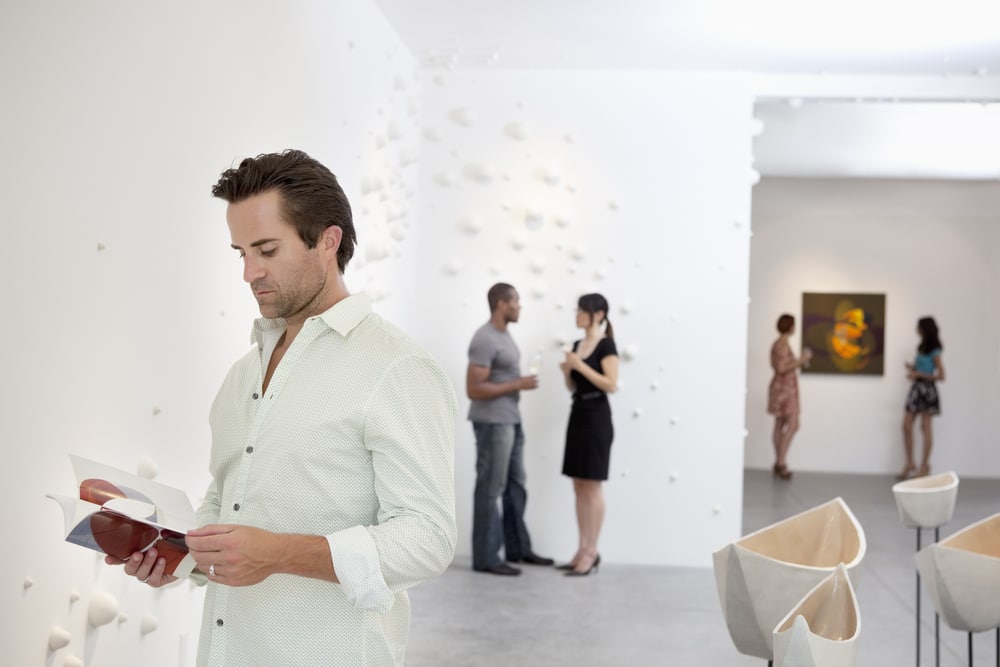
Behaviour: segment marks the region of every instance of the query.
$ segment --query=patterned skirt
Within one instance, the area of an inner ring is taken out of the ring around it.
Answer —
[[[911,386],[906,399],[905,410],[911,413],[927,413],[933,415],[940,415],[940,402],[938,393],[934,380],[916,379]]]

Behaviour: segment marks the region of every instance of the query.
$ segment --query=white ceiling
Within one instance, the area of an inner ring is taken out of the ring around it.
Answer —
[[[755,140],[755,168],[764,175],[865,176],[997,179],[1000,175],[1000,107],[986,102],[1000,101],[1000,0],[740,0],[374,0],[401,38],[425,69],[595,69],[720,70],[750,72],[758,83],[758,116],[764,123],[764,132]]]

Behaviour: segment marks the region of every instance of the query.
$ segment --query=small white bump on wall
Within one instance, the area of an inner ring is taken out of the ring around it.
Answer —
[[[575,260],[581,260],[585,258],[587,254],[588,250],[586,246],[582,244],[576,244],[570,251],[570,256]]]
[[[117,617],[117,621],[119,625],[123,624],[128,621],[128,616],[124,612],[120,612]]]
[[[443,75],[439,74],[432,77],[433,83],[442,87],[446,85],[446,79]]]
[[[597,267],[594,271],[593,277],[597,280],[602,281],[606,276],[606,269],[602,267]]]
[[[721,505],[717,504],[712,507],[712,511],[713,515],[717,515],[721,514],[722,510],[722,509]]]
[[[755,169],[751,169],[749,173],[749,180],[752,185],[756,185],[761,181],[761,176],[759,172]]]
[[[393,80],[393,89],[398,92],[402,92],[407,89],[407,85],[405,79],[401,76],[397,74]]]
[[[629,315],[633,311],[634,307],[632,303],[627,300],[620,305],[619,309],[622,315]]]
[[[748,429],[744,429],[743,432],[743,437],[745,440],[748,436],[749,438],[749,431]]]
[[[159,622],[157,617],[148,612],[144,613],[140,623],[140,633],[143,637],[159,628]]]
[[[553,221],[557,227],[564,229],[570,225],[571,221],[570,217],[566,214],[558,214],[553,217]]]
[[[117,617],[119,605],[116,597],[104,591],[95,591],[90,601],[88,609],[88,622],[90,626],[95,628],[108,624]]]
[[[152,458],[143,456],[137,461],[137,474],[141,477],[152,480],[158,475],[158,466]]]
[[[162,412],[161,408],[157,405],[153,405],[151,411],[153,416],[157,416],[158,415]]]
[[[546,262],[544,257],[539,256],[534,258],[530,261],[529,266],[532,272],[539,274],[544,272],[546,268]]]
[[[523,141],[527,139],[528,133],[526,126],[520,122],[511,122],[503,125],[503,133],[510,138],[519,141]]]
[[[460,230],[469,235],[473,235],[477,234],[482,230],[484,225],[482,219],[477,216],[472,215],[461,218],[457,223]]]
[[[27,590],[31,588],[34,584],[34,579],[29,576],[24,579],[22,584],[23,590]]]
[[[620,474],[621,478],[626,478],[630,474],[630,470],[628,469],[623,469]]]
[[[458,107],[448,111],[448,118],[458,125],[465,127],[472,127],[476,121],[476,114],[470,107]]]
[[[668,477],[669,481],[673,483],[677,481],[679,476],[677,472],[671,472]]]
[[[674,416],[670,416],[668,421],[671,426],[677,425],[679,420],[677,416],[673,415]]]
[[[390,253],[389,244],[381,239],[373,239],[368,241],[365,254],[366,259],[371,262],[380,261],[389,257]]]
[[[380,134],[376,135],[375,140],[375,145],[377,150],[381,150],[387,145],[388,141],[386,136],[380,133]]]
[[[563,136],[564,141],[569,144],[575,143],[576,139],[575,135],[571,132],[566,132]]]
[[[450,187],[454,182],[454,177],[452,173],[445,171],[434,173],[432,180],[438,185],[444,187]]]
[[[643,411],[641,407],[635,407],[632,412],[632,413],[633,418],[638,418],[642,416],[643,412]]]
[[[401,225],[395,225],[389,230],[390,237],[396,241],[402,241],[406,238],[406,234],[405,227]]]
[[[71,642],[71,634],[65,629],[59,626],[52,626],[50,630],[48,641],[48,649],[53,652],[65,647]]]
[[[638,357],[638,347],[634,344],[629,344],[622,347],[622,358],[626,361],[632,361]]]
[[[69,601],[71,605],[76,603],[80,599],[81,595],[77,589],[73,589],[70,594]]]
[[[557,170],[550,166],[544,166],[539,169],[539,178],[546,184],[553,187],[558,185],[561,180],[561,176]]]
[[[544,214],[540,211],[530,207],[525,210],[524,217],[525,224],[528,229],[534,231],[541,229],[544,223]]]
[[[98,242],[97,245],[97,249],[98,251],[102,251],[106,249],[106,245],[102,242]]]
[[[401,168],[407,167],[417,163],[418,161],[418,152],[414,149],[410,147],[405,147],[400,151],[398,163]]]
[[[460,273],[462,268],[461,263],[454,259],[452,259],[444,264],[443,271],[448,275],[456,275]]]
[[[515,234],[511,240],[511,244],[514,249],[519,251],[525,248],[527,244],[527,240],[523,235],[519,234]]]
[[[403,136],[402,132],[395,121],[390,121],[387,127],[386,134],[389,141],[396,141],[400,140]]]
[[[85,663],[81,659],[74,655],[67,655],[64,659],[63,663],[63,667],[85,667]]]
[[[660,384],[658,380],[652,380],[650,384],[650,390],[655,391],[659,388]]]
[[[750,135],[754,137],[759,136],[764,132],[765,126],[764,122],[757,117],[751,119],[749,127]]]
[[[574,193],[578,190],[577,189],[576,185],[572,183],[567,183],[565,186],[566,191],[570,193]]]
[[[464,167],[463,172],[466,177],[480,184],[488,184],[492,182],[495,175],[495,171],[490,165],[483,163],[471,163]]]
[[[576,268],[574,265],[570,265],[567,270],[569,274],[574,275],[576,272]]]
[[[433,143],[439,142],[442,138],[440,133],[437,129],[432,127],[428,127],[423,130],[422,135],[425,139]]]
[[[496,276],[501,275],[501,268],[497,265],[493,264],[488,267],[488,270],[491,275]]]
[[[532,296],[537,299],[541,299],[545,297],[547,293],[548,287],[543,283],[539,283],[532,286],[530,290]]]
[[[620,206],[618,202],[614,200],[610,200],[608,204],[609,209],[613,211],[616,211],[620,209]]]

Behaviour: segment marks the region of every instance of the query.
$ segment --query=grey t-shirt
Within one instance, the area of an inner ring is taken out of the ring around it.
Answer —
[[[520,364],[520,352],[509,331],[498,331],[490,321],[475,332],[469,347],[468,355],[470,364],[490,368],[488,380],[497,383],[506,382],[521,377]],[[468,419],[474,422],[505,424],[522,422],[518,407],[519,390],[488,400],[471,400]]]

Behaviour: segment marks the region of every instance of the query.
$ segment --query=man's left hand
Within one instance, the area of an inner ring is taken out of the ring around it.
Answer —
[[[201,572],[208,575],[210,580],[230,586],[244,586],[256,584],[279,571],[277,567],[281,560],[282,542],[280,535],[261,529],[245,526],[211,524],[187,532],[185,541]]]

